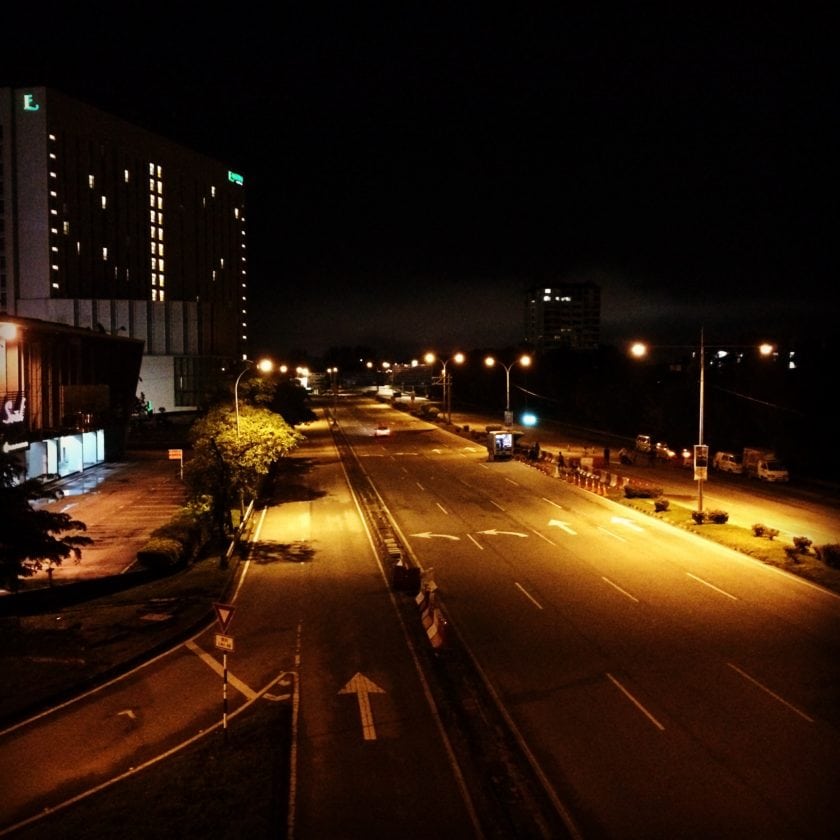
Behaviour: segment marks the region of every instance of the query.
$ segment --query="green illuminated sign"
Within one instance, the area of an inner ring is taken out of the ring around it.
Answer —
[[[40,109],[40,105],[36,102],[35,103],[34,94],[23,94],[23,110],[28,111],[37,111]]]
[[[229,181],[239,185],[244,185],[244,180],[242,176],[232,171],[228,171],[228,175]]]

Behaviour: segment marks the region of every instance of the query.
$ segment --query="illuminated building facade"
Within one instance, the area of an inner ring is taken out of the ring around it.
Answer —
[[[601,298],[600,287],[593,282],[562,282],[549,286],[533,287],[527,291],[525,311],[525,333],[528,343],[539,350],[547,350],[564,348],[578,350],[596,350],[600,342]]]
[[[178,410],[197,407],[235,361],[246,356],[247,306],[245,188],[242,176],[216,161],[47,87],[0,88],[0,312],[142,340],[144,349],[139,387],[155,409]]]

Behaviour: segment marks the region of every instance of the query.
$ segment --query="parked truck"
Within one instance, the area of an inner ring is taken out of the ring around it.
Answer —
[[[772,450],[756,448],[745,448],[742,457],[743,471],[745,475],[770,482],[787,482],[789,478],[788,470]]]

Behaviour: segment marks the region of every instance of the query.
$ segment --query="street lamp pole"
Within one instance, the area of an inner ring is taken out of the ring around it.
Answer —
[[[528,367],[531,362],[531,356],[524,354],[509,364],[499,363],[505,369],[506,378],[505,425],[512,426],[512,419],[510,401],[510,372],[514,365],[518,363],[524,367]],[[485,365],[492,368],[496,363],[496,359],[491,356],[485,357]]]
[[[694,461],[695,479],[698,484],[697,509],[699,514],[703,512],[703,493],[704,485],[708,475],[708,448],[704,443],[705,355],[706,348],[703,328],[701,327],[700,334],[699,357],[699,404],[698,441],[694,453]],[[637,357],[641,357],[647,354],[647,345],[637,342],[630,349],[631,354]],[[765,342],[757,347],[761,356],[769,356],[774,352],[775,348],[773,344]],[[723,348],[730,347],[753,347],[753,345],[719,345]],[[691,347],[684,345],[660,345],[674,347]]]
[[[441,378],[443,406],[447,417],[447,421],[451,426],[451,394],[452,390],[451,385],[451,381],[447,374],[447,366],[448,362],[453,361],[457,364],[462,364],[465,358],[463,353],[458,352],[448,359],[442,361],[442,373]],[[435,355],[431,353],[427,353],[424,359],[426,363],[431,365],[436,359]]]

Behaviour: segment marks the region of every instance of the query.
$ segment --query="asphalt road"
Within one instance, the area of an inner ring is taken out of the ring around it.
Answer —
[[[365,467],[388,505],[407,544],[422,567],[432,568],[447,609],[559,798],[569,804],[587,836],[656,837],[833,836],[838,828],[833,770],[840,756],[840,683],[837,666],[840,649],[840,600],[836,595],[647,517],[628,515],[627,509],[515,462],[488,463],[485,451],[387,408],[347,405],[337,411]],[[370,428],[387,417],[392,436],[373,438]]]

